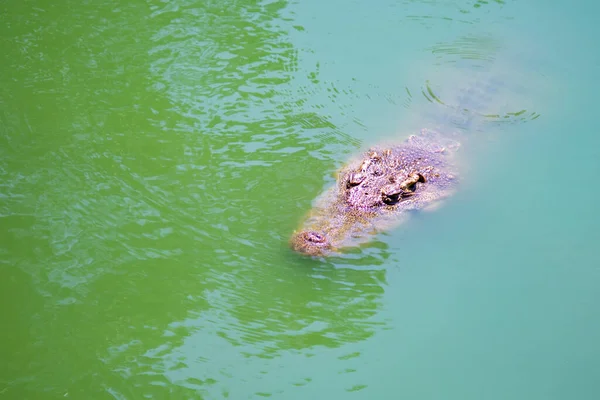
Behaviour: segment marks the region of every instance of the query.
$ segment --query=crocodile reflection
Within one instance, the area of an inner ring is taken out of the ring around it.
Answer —
[[[337,183],[317,199],[315,206],[309,213],[300,230],[293,234],[290,243],[292,249],[303,254],[313,256],[324,256],[366,240],[374,233],[388,229],[401,221],[408,211],[423,209],[452,194],[457,181],[453,158],[458,143],[429,130],[423,130],[417,135],[412,135],[402,143],[387,147],[381,146],[372,148],[357,159],[352,161],[339,172]]]

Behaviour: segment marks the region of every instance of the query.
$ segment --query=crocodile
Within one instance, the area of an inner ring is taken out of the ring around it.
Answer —
[[[496,124],[521,123],[537,119],[541,115],[534,111],[525,109],[515,112],[501,111],[509,98],[513,102],[516,96],[526,93],[526,98],[519,97],[520,101],[529,99],[532,95],[516,82],[510,84],[502,78],[501,66],[482,70],[470,77],[471,83],[458,91],[455,100],[448,102],[436,93],[428,82],[421,92],[432,107],[425,108],[420,122],[426,121],[428,127],[417,131],[404,140],[374,146],[351,160],[338,172],[336,183],[315,200],[313,207],[305,217],[298,230],[294,231],[289,241],[291,248],[301,254],[312,256],[326,256],[369,240],[375,233],[391,229],[406,219],[413,211],[434,208],[444,199],[456,192],[460,179],[457,152],[461,145],[471,140],[464,133],[480,133]]]
[[[460,144],[452,138],[445,137],[433,130],[423,129],[417,134],[412,135],[399,144],[374,146],[350,162],[339,171],[335,184],[316,200],[316,204],[306,217],[301,229],[293,233],[290,242],[292,249],[302,254],[312,256],[326,256],[348,246],[365,241],[371,234],[400,222],[411,211],[432,207],[455,191],[459,179],[454,155]]]

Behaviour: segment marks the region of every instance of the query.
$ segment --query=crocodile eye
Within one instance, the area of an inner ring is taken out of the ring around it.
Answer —
[[[381,190],[382,200],[385,204],[392,205],[397,203],[403,195],[403,190],[397,185],[388,185],[384,186]]]
[[[364,181],[366,177],[364,174],[354,172],[349,175],[347,183],[347,187],[351,187],[356,186],[363,182]]]
[[[404,186],[407,191],[414,192],[416,188],[416,182],[409,182],[409,183],[404,185]]]
[[[388,205],[393,205],[397,203],[398,203],[399,199],[398,196],[389,196],[383,195],[382,198],[383,203],[387,204]]]

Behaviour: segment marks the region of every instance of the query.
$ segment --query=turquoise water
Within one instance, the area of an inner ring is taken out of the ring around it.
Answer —
[[[600,64],[596,3],[488,1],[352,2],[138,2],[121,5],[69,2],[58,4],[8,1],[0,5],[3,72],[0,76],[0,244],[0,399],[266,398],[457,399],[596,399],[600,397],[600,321],[598,317],[600,270],[596,175],[600,168],[600,141],[594,121]],[[330,259],[304,259],[290,252],[287,242],[318,194],[334,181],[333,174],[348,158],[376,141],[402,139],[422,126],[465,130],[460,154],[464,172],[460,190],[438,210],[419,214],[396,229],[376,235],[367,245]],[[498,82],[498,93],[466,103],[487,115],[472,126],[458,125],[427,92],[450,104],[480,79]]]

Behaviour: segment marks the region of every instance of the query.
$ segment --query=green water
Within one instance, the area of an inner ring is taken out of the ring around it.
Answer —
[[[0,6],[0,157],[0,399],[241,399],[271,397],[277,399],[600,399],[600,257],[598,253],[600,145],[596,117],[600,56],[597,2],[500,1],[257,2],[224,0],[197,2],[78,2],[4,1]],[[505,89],[486,109],[501,115],[527,109],[525,116],[467,132],[463,154],[465,168],[462,189],[438,211],[418,215],[396,230],[378,235],[364,247],[327,260],[302,259],[288,250],[287,239],[345,159],[378,140],[403,137],[419,126],[445,121],[422,93],[429,81],[447,100],[476,74],[489,69],[501,73]]]

